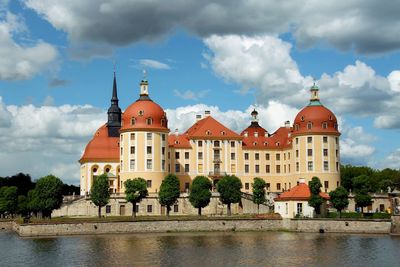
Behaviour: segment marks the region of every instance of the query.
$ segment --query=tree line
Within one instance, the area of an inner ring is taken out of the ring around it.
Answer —
[[[240,202],[242,195],[242,183],[240,179],[233,175],[227,175],[218,181],[217,186],[220,201],[227,206],[227,215],[231,216],[231,205]],[[202,209],[208,206],[211,200],[212,194],[212,183],[206,176],[196,176],[191,184],[189,196],[189,201],[198,211],[198,215],[202,215]],[[173,174],[169,174],[163,180],[158,193],[158,199],[160,204],[166,207],[166,213],[168,217],[172,206],[177,203],[180,193],[180,182],[178,177]],[[146,179],[138,178],[128,179],[125,183],[125,199],[132,204],[132,216],[136,218],[136,205],[148,195]],[[107,175],[101,175],[96,178],[93,184],[90,195],[91,200],[98,208],[98,216],[101,217],[101,208],[105,206],[109,201],[110,197],[110,193],[108,189],[108,179]],[[253,202],[258,205],[262,204],[266,202],[265,196],[266,192],[265,189],[266,185],[265,181],[260,178],[254,178],[253,189]]]
[[[63,195],[79,194],[79,187],[72,185],[65,184],[57,177],[53,175],[50,175],[39,178],[35,183],[29,174],[19,173],[15,175],[7,177],[0,177],[0,217],[10,217],[12,218],[18,215],[23,216],[30,216],[30,214],[41,217],[50,218],[52,210],[59,208],[62,205]]]

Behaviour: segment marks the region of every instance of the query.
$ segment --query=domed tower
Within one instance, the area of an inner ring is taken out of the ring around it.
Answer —
[[[294,172],[297,177],[302,177],[309,181],[313,176],[317,176],[321,180],[322,186],[321,190],[327,192],[335,189],[340,183],[340,167],[339,144],[339,138],[340,134],[338,130],[338,126],[336,116],[327,108],[322,105],[319,98],[319,90],[318,86],[314,84],[310,89],[311,95],[310,103],[299,112],[296,117],[294,122],[292,135],[293,139],[293,149],[295,164],[295,168]]]
[[[120,131],[120,164],[121,168],[120,173],[120,192],[124,192],[124,182],[128,179],[140,177],[144,178],[147,182],[149,192],[157,192],[163,179],[167,174],[167,157],[168,149],[167,136],[169,132],[166,114],[161,107],[150,99],[148,91],[148,82],[144,77],[140,84],[140,97],[124,111],[122,118],[122,125]]]

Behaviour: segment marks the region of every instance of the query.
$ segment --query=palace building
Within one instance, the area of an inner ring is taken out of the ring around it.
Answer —
[[[257,110],[251,112],[249,126],[240,133],[234,132],[212,117],[209,111],[197,115],[193,120],[193,125],[183,133],[171,132],[168,127],[168,118],[163,108],[152,100],[149,93],[149,82],[145,79],[141,80],[139,98],[122,112],[118,103],[116,78],[114,73],[111,105],[108,111],[108,121],[95,132],[92,140],[88,143],[80,160],[81,195],[86,195],[90,193],[92,183],[97,176],[104,173],[108,174],[110,190],[114,193],[124,193],[124,181],[131,178],[141,177],[147,180],[149,193],[157,193],[163,179],[169,173],[175,174],[180,178],[182,192],[186,192],[190,187],[191,181],[198,175],[208,176],[216,184],[220,178],[227,174],[239,176],[243,184],[243,192],[251,193],[253,178],[258,176],[267,182],[267,192],[284,192],[297,185],[301,178],[308,182],[314,175],[320,178],[323,191],[328,192],[339,186],[340,178],[339,131],[336,117],[328,108],[324,107],[319,98],[319,89],[315,84],[310,88],[311,95],[310,102],[297,114],[292,125],[289,121],[274,132],[269,132],[259,124]]]

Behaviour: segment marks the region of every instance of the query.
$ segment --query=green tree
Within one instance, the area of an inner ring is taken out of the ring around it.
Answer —
[[[144,179],[139,177],[134,179],[129,179],[124,183],[125,187],[125,198],[128,202],[132,203],[132,215],[134,219],[136,216],[136,204],[141,202],[141,200],[147,196],[148,196],[147,183]]]
[[[28,197],[23,195],[19,195],[18,197],[18,201],[17,214],[21,215],[22,216],[26,216],[29,212],[29,204]]]
[[[94,180],[90,193],[90,198],[93,203],[97,206],[98,206],[98,217],[101,218],[101,208],[106,205],[109,201],[110,196],[109,187],[109,183],[107,174],[103,174],[99,176]]]
[[[169,217],[170,210],[172,205],[175,204],[178,199],[180,195],[180,182],[177,176],[173,174],[169,174],[164,178],[160,187],[159,194],[159,201],[161,205],[166,206],[167,210],[167,216]]]
[[[28,208],[29,212],[33,212],[36,217],[39,211],[39,204],[37,198],[35,197],[36,193],[34,189],[28,191],[27,195],[28,203]]]
[[[370,195],[369,196],[369,192],[371,192],[370,177],[366,175],[362,175],[355,177],[353,180],[353,187],[355,194],[355,201],[357,205],[357,206],[361,208],[361,212],[364,213],[363,208],[366,207],[372,203],[372,199]]]
[[[62,191],[63,182],[57,177],[53,175],[48,175],[37,180],[35,188],[29,196],[30,200],[30,204],[34,210],[41,211],[43,218],[51,218],[51,212],[55,209],[59,208],[61,206],[63,198]]]
[[[6,208],[6,211],[13,217],[15,214],[17,210],[18,202],[18,197],[17,193],[18,189],[16,186],[9,186],[4,192],[4,196]]]
[[[320,196],[321,190],[322,185],[319,179],[319,178],[314,176],[310,182],[309,180],[309,186],[311,194],[310,198],[308,201],[309,206],[313,207],[314,208],[317,215],[321,214],[320,213],[320,208],[323,202],[323,198]]]
[[[8,187],[9,186],[2,186],[0,189],[0,213],[1,217],[4,217],[7,211],[7,202],[5,198],[5,192],[7,191]]]
[[[257,209],[259,214],[259,205],[265,202],[265,194],[266,194],[265,190],[266,182],[262,179],[258,177],[255,177],[253,181],[252,187],[253,187],[252,191],[253,195],[253,203],[257,204]]]
[[[227,215],[230,216],[231,214],[231,204],[234,203],[238,203],[241,199],[241,192],[242,184],[239,178],[233,175],[225,175],[217,184],[217,190],[220,194],[220,199],[222,203],[227,205]]]
[[[198,215],[201,216],[201,209],[205,207],[210,203],[211,195],[212,184],[211,182],[207,177],[203,176],[196,176],[193,181],[191,186],[191,190],[189,196],[189,200],[190,202],[193,206],[194,207],[198,209]]]
[[[340,186],[335,189],[335,190],[330,192],[329,194],[330,196],[330,200],[333,206],[339,213],[339,219],[341,216],[341,211],[348,206],[349,202],[348,198],[349,194],[347,190],[342,186]]]

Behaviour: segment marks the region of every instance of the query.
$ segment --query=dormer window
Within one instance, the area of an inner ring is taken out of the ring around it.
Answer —
[[[135,125],[136,120],[137,119],[133,118],[131,120],[131,125]]]
[[[221,135],[226,135],[226,132],[225,131],[221,131]]]
[[[298,131],[299,129],[299,125],[297,124],[295,124],[295,130]]]
[[[211,133],[208,129],[206,132],[206,135],[211,135]]]
[[[280,142],[278,142],[277,141],[276,146],[280,146]]]
[[[323,122],[322,124],[322,128],[325,129],[327,129],[327,122]]]
[[[178,142],[176,139],[175,144],[179,144],[179,140]]]
[[[268,143],[266,142],[264,142],[264,146],[268,146]]]
[[[161,119],[161,126],[165,126],[165,119]]]
[[[147,125],[152,125],[152,118],[147,118],[146,121]]]
[[[333,120],[332,114],[329,118],[329,120],[333,121],[331,120]]]
[[[309,122],[307,124],[307,129],[312,129],[312,124],[313,123]]]
[[[257,142],[253,142],[253,144],[255,147],[258,143]]]

